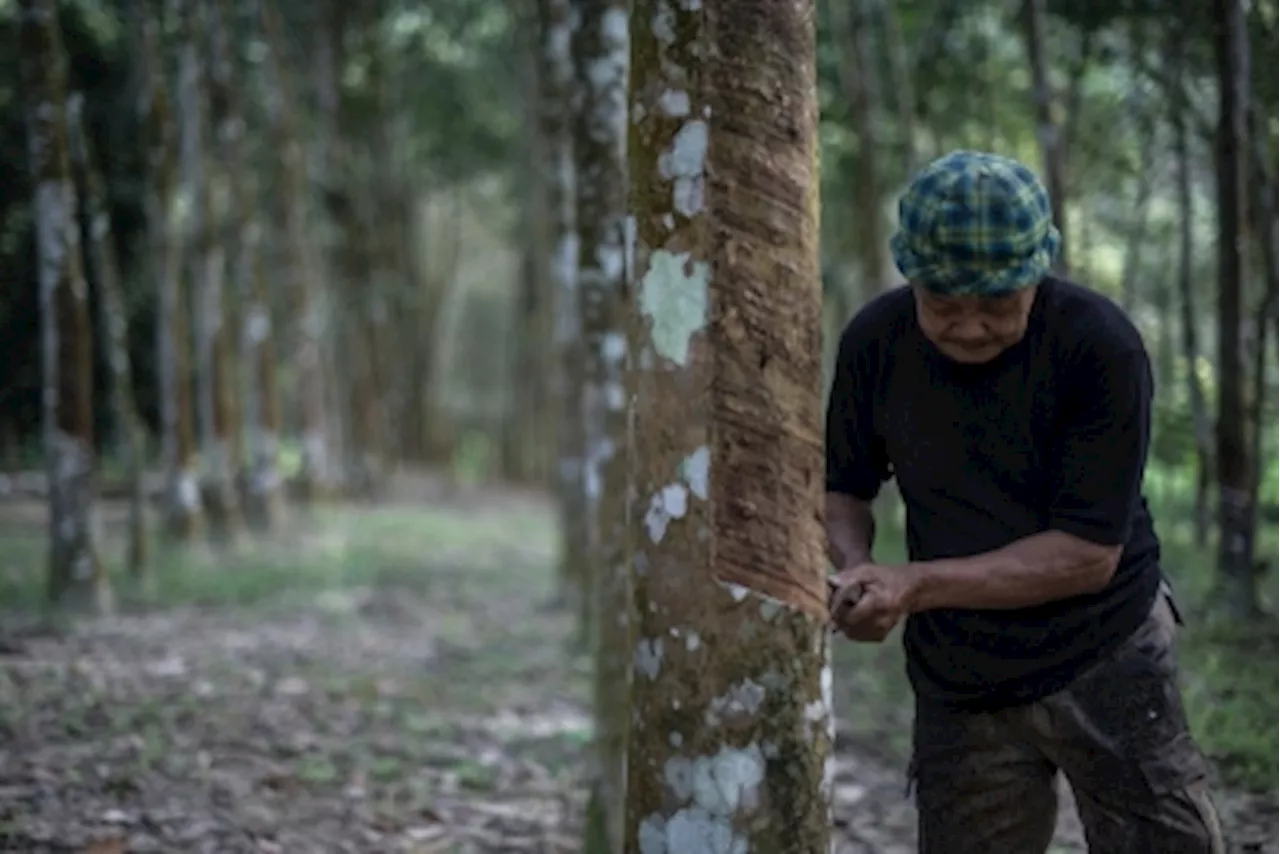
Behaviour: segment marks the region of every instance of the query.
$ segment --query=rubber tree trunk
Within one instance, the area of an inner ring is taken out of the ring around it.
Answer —
[[[184,0],[182,7],[182,30],[184,37],[181,48],[179,96],[182,134],[181,153],[183,180],[187,188],[191,216],[187,226],[190,279],[193,290],[196,411],[201,463],[201,492],[208,522],[208,531],[215,544],[234,544],[242,531],[242,519],[234,477],[233,451],[239,436],[233,436],[234,418],[226,325],[224,289],[227,260],[222,231],[222,210],[215,192],[219,181],[209,139],[211,99],[216,112],[211,121],[219,123],[220,98],[213,100],[207,53],[195,40],[204,38],[214,20],[210,0]]]
[[[34,194],[33,207],[37,253],[42,349],[43,429],[48,488],[49,530],[48,596],[52,606],[101,612],[112,610],[112,594],[97,549],[93,482],[92,343],[87,287],[82,265],[75,190],[68,151],[66,65],[54,0],[23,0],[19,6],[21,89],[24,99],[28,160]]]
[[[237,11],[235,0],[217,0],[211,24],[212,63],[211,74],[218,114],[217,151],[228,185],[230,211],[228,237],[232,250],[231,271],[234,291],[240,303],[239,360],[242,367],[241,405],[244,451],[240,458],[244,519],[255,531],[268,532],[276,528],[284,512],[278,465],[280,421],[274,324],[268,289],[263,275],[260,246],[261,222],[253,201],[255,189],[246,166],[244,109],[239,87],[244,82],[238,74],[229,28]]]
[[[125,468],[128,485],[129,507],[126,553],[126,568],[130,575],[144,590],[152,584],[149,564],[146,501],[144,484],[145,442],[144,428],[134,400],[132,367],[128,350],[129,326],[121,288],[121,278],[112,238],[112,228],[104,180],[83,124],[83,93],[74,93],[68,101],[68,124],[71,159],[87,227],[81,230],[86,241],[84,257],[98,288],[102,307],[101,332],[105,340],[110,376],[110,407],[116,443]]]
[[[189,370],[190,358],[189,311],[182,273],[184,251],[182,185],[179,174],[179,140],[172,99],[166,83],[161,14],[153,5],[138,2],[135,14],[143,48],[141,58],[142,95],[139,106],[146,137],[148,170],[145,205],[151,270],[157,298],[157,357],[163,468],[165,473],[165,532],[173,539],[185,542],[195,539],[203,528],[203,513],[195,467],[195,443]]]
[[[703,0],[699,5],[637,0],[632,6],[629,141],[630,205],[636,228],[630,350],[634,363],[630,528],[634,588],[632,725],[629,738],[626,849],[629,854],[680,854],[697,851],[827,854],[830,834],[829,761],[832,734],[821,507],[823,464],[820,425],[821,296],[818,256],[818,185],[814,15],[811,2]]]
[[[282,50],[284,39],[278,10],[273,3],[257,0],[257,16],[266,46],[264,63],[271,141],[278,161],[280,185],[277,195],[282,228],[281,250],[288,280],[289,310],[296,322],[292,360],[298,375],[301,437],[301,466],[297,479],[297,497],[304,508],[330,491],[333,485],[332,443],[326,420],[322,341],[325,323],[323,300],[308,228],[307,178],[296,113],[296,95],[286,83]]]
[[[1225,607],[1236,617],[1252,617],[1258,610],[1258,592],[1253,570],[1254,513],[1250,503],[1250,481],[1253,475],[1246,435],[1244,396],[1244,364],[1241,335],[1245,264],[1245,230],[1247,219],[1247,160],[1248,47],[1241,0],[1215,0],[1215,49],[1221,98],[1216,144],[1218,196],[1218,409],[1215,435],[1218,488],[1218,579]]]
[[[1201,355],[1194,288],[1195,218],[1191,152],[1189,146],[1189,107],[1183,81],[1178,77],[1171,81],[1170,104],[1170,121],[1174,134],[1179,237],[1178,284],[1181,352],[1185,363],[1188,405],[1191,413],[1196,452],[1196,480],[1193,510],[1193,536],[1197,548],[1207,548],[1211,526],[1209,497],[1214,465],[1213,432],[1204,385],[1199,370]],[[1172,41],[1175,71],[1178,67],[1186,41],[1180,25],[1175,25]]]
[[[581,605],[587,596],[586,533],[582,483],[581,325],[577,292],[577,270],[580,243],[575,221],[575,182],[572,125],[575,81],[570,49],[572,28],[570,0],[538,0],[540,44],[540,129],[546,140],[548,207],[553,248],[549,256],[554,310],[553,344],[556,354],[552,393],[558,412],[556,486],[562,532],[560,575],[562,595]]]
[[[573,44],[577,78],[582,100],[575,127],[577,217],[579,238],[578,285],[585,367],[581,401],[584,419],[583,482],[591,597],[590,619],[595,667],[596,766],[593,775],[585,851],[589,854],[612,854],[622,849],[625,781],[625,743],[628,720],[629,656],[629,575],[626,540],[626,399],[624,370],[627,351],[626,337],[624,244],[627,190],[626,166],[628,38],[627,0],[577,0],[578,25]]]
[[[1023,16],[1028,57],[1032,79],[1032,91],[1036,122],[1036,132],[1042,154],[1044,174],[1055,223],[1064,237],[1056,266],[1063,274],[1069,271],[1066,204],[1066,185],[1064,155],[1064,136],[1053,115],[1054,94],[1050,79],[1047,51],[1046,18],[1046,0],[1026,0]]]

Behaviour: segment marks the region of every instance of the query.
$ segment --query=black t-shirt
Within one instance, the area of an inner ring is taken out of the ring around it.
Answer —
[[[1059,690],[1130,635],[1147,616],[1160,585],[1159,544],[1140,488],[1149,444],[1152,380],[1148,357],[1139,334],[1118,306],[1097,293],[1063,280],[1046,277],[1037,291],[1025,338],[989,363],[968,366],[948,360],[924,337],[917,324],[914,294],[905,285],[881,295],[859,310],[842,335],[827,419],[827,490],[870,501],[889,477],[895,478],[906,507],[908,552],[913,561],[972,556],[1047,530],[1057,530],[1103,545],[1125,545],[1118,569],[1104,590],[1019,610],[933,610],[910,615],[903,634],[911,683],[918,695],[962,708],[992,709],[1032,702]]]

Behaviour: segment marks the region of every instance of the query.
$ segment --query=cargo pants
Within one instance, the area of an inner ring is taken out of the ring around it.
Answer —
[[[1178,684],[1174,642],[1178,620],[1170,594],[1163,587],[1148,619],[1125,643],[1062,691],[1029,705],[987,713],[963,712],[918,700],[913,734],[914,748],[909,775],[917,796],[920,854],[1044,854],[1052,840],[1057,815],[1056,774],[1061,771],[1073,789],[1091,854],[1223,854],[1225,850],[1219,822],[1208,792],[1207,762],[1190,734]]]

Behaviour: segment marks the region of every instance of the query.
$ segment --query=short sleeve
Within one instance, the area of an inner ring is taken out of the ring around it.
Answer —
[[[1065,397],[1056,456],[1056,480],[1048,527],[1100,545],[1122,545],[1127,542],[1140,497],[1149,444],[1153,384],[1149,360],[1140,343],[1113,354],[1092,351],[1077,359],[1070,372],[1070,390]]]
[[[876,397],[877,378],[876,361],[873,357],[874,340],[862,335],[856,318],[841,338],[826,415],[826,491],[849,495],[865,501],[873,500],[889,476],[889,463],[884,445],[876,433],[873,413]]]

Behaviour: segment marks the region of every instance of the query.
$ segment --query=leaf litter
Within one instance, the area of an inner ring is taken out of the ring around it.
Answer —
[[[392,854],[561,854],[578,851],[585,804],[584,778],[590,739],[586,661],[568,651],[572,627],[567,613],[544,607],[553,587],[551,542],[495,554],[490,529],[482,549],[446,549],[406,537],[404,525],[380,528],[367,516],[357,522],[384,544],[374,583],[318,591],[265,608],[182,608],[73,623],[56,633],[24,629],[19,620],[5,619],[0,639],[0,852],[39,854],[386,852]],[[835,799],[837,854],[905,854],[915,851],[914,807],[904,793],[903,769],[843,724],[838,730]],[[1273,827],[1259,830],[1258,817],[1275,806],[1233,799],[1227,818],[1241,823],[1232,851],[1275,852]],[[1062,809],[1055,851],[1085,851],[1073,809]],[[465,513],[512,514],[509,504],[479,502]]]

